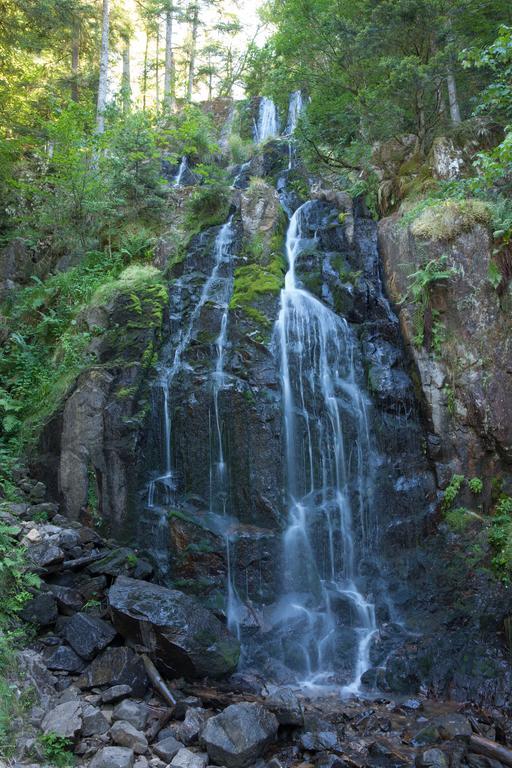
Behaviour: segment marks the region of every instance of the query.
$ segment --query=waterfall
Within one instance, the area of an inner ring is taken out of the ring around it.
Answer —
[[[161,367],[158,378],[153,387],[153,409],[161,415],[161,439],[162,443],[160,453],[163,459],[162,471],[148,483],[147,499],[144,524],[151,530],[152,539],[151,548],[160,574],[165,577],[168,573],[168,507],[172,502],[176,488],[175,473],[172,461],[172,411],[170,399],[174,380],[183,367],[183,356],[190,343],[195,325],[205,304],[210,300],[220,279],[219,271],[229,252],[233,239],[232,215],[219,231],[214,246],[212,270],[204,283],[200,297],[192,312],[187,325],[182,330],[170,364]],[[214,397],[220,436],[220,422],[218,418],[218,395],[224,378],[223,369],[225,338],[229,298],[226,299],[221,332],[216,346],[220,350],[215,377]],[[222,451],[222,440],[219,441],[221,456],[218,464],[225,468]],[[179,285],[175,286],[175,290],[179,290]]]
[[[260,101],[258,119],[255,126],[254,137],[255,143],[262,143],[269,139],[279,135],[279,123],[276,105],[272,100],[266,97],[262,97]]]
[[[297,90],[290,95],[288,117],[285,131],[285,135],[291,136],[295,131],[301,114],[304,108],[304,100],[301,90]]]
[[[276,328],[280,359],[286,444],[288,522],[283,537],[284,577],[283,591],[275,613],[275,622],[285,626],[282,648],[283,663],[302,681],[312,684],[324,684],[334,679],[339,672],[343,672],[345,693],[357,692],[364,672],[370,667],[370,642],[376,630],[375,607],[362,593],[358,585],[358,555],[368,546],[371,535],[371,506],[373,451],[368,427],[367,400],[357,382],[355,341],[349,325],[299,284],[296,274],[297,261],[304,250],[316,247],[316,238],[308,237],[308,216],[315,203],[307,202],[291,215],[286,240],[288,266]],[[352,658],[342,658],[347,649],[353,649]]]
[[[216,341],[216,361],[213,376],[213,424],[212,447],[210,463],[210,514],[220,515],[222,519],[218,529],[223,531],[226,551],[227,576],[226,609],[228,628],[240,639],[240,618],[242,605],[237,593],[232,566],[232,544],[230,530],[230,520],[228,504],[229,488],[228,466],[226,461],[224,449],[223,423],[219,399],[226,384],[225,361],[226,347],[228,339],[229,305],[233,287],[233,279],[231,276],[226,282],[222,297],[216,299],[222,310],[220,331]],[[233,239],[232,216],[220,233],[216,245],[217,258],[222,261],[229,258]]]
[[[188,158],[185,156],[183,156],[177,173],[174,179],[173,186],[177,188],[181,187],[182,183],[183,177],[188,168]]]

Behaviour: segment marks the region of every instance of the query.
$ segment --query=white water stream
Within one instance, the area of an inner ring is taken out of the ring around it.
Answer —
[[[362,675],[371,666],[369,655],[371,640],[377,628],[373,603],[358,590],[357,552],[364,547],[369,525],[369,504],[371,500],[371,481],[372,449],[369,436],[366,398],[357,384],[353,334],[348,324],[302,287],[296,277],[296,263],[302,251],[315,245],[307,228],[308,212],[313,203],[307,202],[291,216],[286,241],[288,266],[276,330],[279,343],[287,459],[288,522],[283,541],[284,567],[284,589],[274,618],[293,627],[293,640],[284,652],[284,663],[294,670],[304,684],[327,685],[338,673],[339,621],[348,623],[355,649],[344,687],[345,694],[359,691]],[[359,532],[357,546],[355,532],[356,524]]]

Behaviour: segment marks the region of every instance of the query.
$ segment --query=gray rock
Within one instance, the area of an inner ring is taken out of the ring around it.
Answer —
[[[86,669],[76,683],[82,689],[105,686],[122,685],[130,686],[135,696],[143,696],[147,688],[148,682],[143,662],[131,649],[124,647],[108,648],[99,655]]]
[[[109,592],[109,599],[114,625],[123,637],[140,647],[145,648],[162,673],[170,677],[184,676],[193,678],[207,675],[214,678],[229,674],[237,667],[239,656],[239,644],[216,617],[193,598],[180,592],[146,582],[125,577],[119,577]]]
[[[65,628],[64,634],[67,641],[80,657],[86,660],[92,660],[98,653],[106,648],[116,636],[116,632],[112,625],[100,619],[84,613],[77,613],[70,619]]]
[[[127,721],[118,720],[114,723],[110,731],[110,734],[113,741],[120,746],[131,748],[136,754],[143,754],[148,749],[148,742],[144,734]]]
[[[134,760],[134,755],[133,750],[122,747],[105,747],[98,752],[91,762],[90,768],[133,768]]]
[[[44,733],[54,733],[59,736],[66,738],[75,738],[82,728],[82,704],[78,701],[70,701],[56,706],[45,715],[41,726]]]
[[[48,588],[55,597],[60,611],[65,615],[72,615],[81,609],[84,603],[84,599],[78,590],[72,588],[59,585],[49,585]]]
[[[464,715],[456,713],[439,716],[435,722],[443,739],[450,740],[456,738],[462,738],[471,736],[473,732],[470,722]]]
[[[64,703],[78,699],[81,695],[81,691],[74,685],[71,685],[63,691],[59,697],[59,703]]]
[[[82,736],[85,737],[96,736],[105,734],[109,728],[109,723],[103,714],[100,709],[90,704],[84,704],[82,708]]]
[[[302,707],[295,693],[289,688],[284,687],[277,690],[265,699],[265,705],[269,710],[275,714],[280,725],[302,726],[304,722],[304,716]]]
[[[25,650],[16,655],[20,669],[23,669],[27,687],[31,689],[32,693],[35,693],[40,703],[44,705],[55,696],[55,685],[57,681],[56,677],[50,673],[45,664],[41,654],[31,650]]]
[[[148,761],[144,756],[139,756],[135,761],[134,768],[148,768],[149,763],[148,762]]]
[[[172,736],[168,736],[168,737],[152,745],[152,749],[155,754],[165,762],[168,763],[172,760],[179,750],[185,746]]]
[[[258,703],[242,703],[229,706],[220,714],[209,719],[201,735],[201,740],[207,750],[209,757],[214,763],[231,768],[243,768],[254,762],[263,752],[266,747],[276,736],[279,724],[274,714]]]
[[[126,721],[138,729],[144,729],[146,725],[148,717],[148,710],[146,705],[127,699],[120,702],[113,710],[113,720],[121,720]]]
[[[302,748],[308,751],[317,752],[327,751],[336,748],[338,744],[338,737],[335,731],[319,731],[314,733],[310,732],[307,732],[301,735],[300,742]]]
[[[73,649],[67,646],[61,645],[48,656],[46,658],[46,664],[49,670],[54,670],[65,671],[73,673],[81,672],[84,668],[85,665],[83,660],[75,653]]]
[[[20,614],[23,620],[41,627],[48,626],[54,623],[57,619],[58,613],[56,601],[53,595],[48,593],[40,593],[28,601],[24,606]]]
[[[177,740],[188,746],[196,742],[206,722],[211,715],[211,713],[201,708],[191,708],[187,710],[185,718],[183,722],[170,726],[171,731]]]
[[[28,547],[27,556],[30,562],[35,566],[39,568],[44,568],[61,563],[64,559],[64,551],[55,545],[47,542],[42,542]]]
[[[41,503],[30,506],[27,512],[30,517],[34,520],[34,516],[41,515],[45,515],[50,520],[58,513],[59,509],[59,505],[54,503],[47,502]]]
[[[185,718],[187,711],[190,707],[197,708],[202,706],[202,702],[198,697],[194,696],[186,696],[188,697],[178,698],[174,711],[173,715],[175,719],[180,720]]]
[[[437,743],[440,739],[440,732],[438,728],[435,724],[429,723],[417,732],[411,743],[415,746],[422,746]]]
[[[419,768],[448,768],[449,763],[446,755],[442,750],[435,748],[426,750],[416,756],[416,765]]]
[[[205,768],[208,764],[208,755],[201,753],[199,754],[185,748],[179,750],[169,765],[179,768]]]
[[[128,697],[132,694],[132,690],[130,686],[126,685],[117,685],[108,689],[101,694],[101,701],[104,703],[115,703],[123,699]]]

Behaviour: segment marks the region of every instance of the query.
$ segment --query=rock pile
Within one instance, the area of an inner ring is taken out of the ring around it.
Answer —
[[[23,675],[18,688],[29,688],[35,701],[26,719],[12,724],[18,733],[15,767],[51,765],[44,747],[50,737],[75,756],[77,768],[204,768],[212,764],[229,768],[390,768],[415,765],[419,768],[495,768],[512,765],[512,723],[503,713],[417,699],[399,703],[386,700],[343,702],[337,695],[310,700],[292,688],[272,687],[246,672],[229,677],[237,665],[239,648],[220,620],[186,594],[150,583],[153,567],[134,552],[105,541],[94,531],[60,517],[57,505],[44,503],[44,485],[27,481],[27,502],[1,505],[0,518],[14,528],[43,584],[22,610],[24,619],[38,629],[32,647],[18,654]],[[176,701],[172,706],[159,681]]]

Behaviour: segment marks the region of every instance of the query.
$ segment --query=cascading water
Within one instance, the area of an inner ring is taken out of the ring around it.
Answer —
[[[309,211],[315,204],[309,201],[291,216],[286,241],[288,265],[276,329],[280,357],[287,458],[288,523],[283,540],[284,568],[283,592],[275,611],[274,622],[287,627],[282,642],[282,661],[301,680],[311,684],[324,684],[337,679],[342,672],[345,693],[357,692],[364,672],[370,667],[369,650],[376,627],[374,606],[363,595],[358,586],[358,553],[368,546],[371,534],[372,467],[375,461],[368,428],[367,401],[357,382],[355,347],[352,331],[346,322],[300,286],[296,274],[296,264],[302,252],[315,247],[315,239],[305,236]],[[342,647],[354,650],[351,658],[339,658]]]
[[[240,639],[240,619],[241,603],[236,590],[232,565],[232,544],[230,531],[231,523],[228,506],[229,487],[228,466],[225,458],[223,422],[219,399],[226,385],[225,361],[226,347],[228,339],[229,303],[233,288],[233,277],[225,279],[225,287],[221,296],[217,296],[217,302],[222,310],[220,331],[216,341],[217,358],[213,375],[213,426],[211,438],[212,448],[210,462],[210,512],[213,517],[220,516],[221,519],[216,528],[223,533],[225,542],[227,573],[226,610],[228,628]],[[227,260],[230,255],[233,238],[232,217],[222,231],[216,245],[221,260]]]
[[[184,175],[188,169],[188,158],[184,155],[181,160],[179,168],[177,173],[174,179],[173,186],[177,188],[181,187]]]
[[[222,265],[228,256],[233,239],[233,216],[221,228],[214,243],[214,257],[212,270],[205,282],[200,296],[190,316],[188,324],[181,332],[171,363],[161,368],[159,377],[153,386],[153,409],[161,415],[161,447],[160,454],[163,458],[163,471],[151,480],[148,485],[146,511],[142,527],[151,532],[151,550],[161,577],[165,578],[168,574],[168,507],[172,502],[176,486],[174,469],[172,462],[172,427],[170,395],[175,378],[184,366],[183,356],[190,343],[195,325],[204,306],[220,288],[218,284],[226,281],[218,275]],[[217,469],[224,474],[225,466],[222,451],[222,443],[218,413],[218,396],[224,380],[223,365],[229,297],[222,300],[224,308],[221,331],[217,345],[219,356],[215,374],[214,397],[216,416],[219,432],[219,446],[220,456]],[[180,286],[175,284],[174,290],[179,292]],[[223,297],[227,291],[221,287]]]
[[[295,131],[297,127],[298,121],[304,109],[305,104],[301,89],[291,93],[289,104],[289,107],[287,123],[285,130],[285,135],[292,135]]]
[[[262,97],[260,103],[258,117],[254,132],[254,139],[256,143],[262,143],[271,138],[276,137],[279,133],[279,124],[277,108],[274,102],[270,99],[266,97]]]

